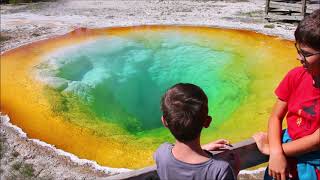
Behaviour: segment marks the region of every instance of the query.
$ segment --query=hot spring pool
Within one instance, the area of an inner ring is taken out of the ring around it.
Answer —
[[[8,51],[1,55],[1,111],[8,114],[12,123],[22,128],[30,137],[39,139],[80,157],[96,161],[100,164],[112,167],[139,168],[153,164],[152,153],[164,141],[174,141],[169,131],[162,127],[160,120],[160,99],[166,89],[178,82],[187,82],[196,84],[203,88],[209,99],[209,108],[213,121],[211,127],[203,131],[202,142],[205,143],[218,138],[227,138],[234,143],[249,138],[254,132],[266,130],[268,117],[275,99],[273,90],[286,72],[298,63],[295,59],[295,50],[292,42],[250,31],[219,29],[203,27],[157,26],[132,27],[97,29],[79,29],[63,36],[37,42]]]

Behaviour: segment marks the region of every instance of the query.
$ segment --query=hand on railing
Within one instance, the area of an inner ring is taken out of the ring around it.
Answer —
[[[233,152],[229,151],[228,152],[224,151],[226,152],[221,154],[217,156],[223,159],[228,162],[229,162],[236,176],[237,176],[240,170],[240,160],[239,155]],[[202,146],[202,149],[209,151],[229,150],[232,146],[228,140],[222,139],[220,139],[209,143]],[[223,154],[225,155],[222,155]]]
[[[260,133],[257,133],[252,136],[255,141],[260,152],[266,155],[269,155],[270,153],[269,149],[269,145],[267,133],[263,132],[258,132]]]
[[[207,144],[201,146],[202,148],[203,149],[209,151],[213,151],[226,149],[230,147],[231,146],[229,141],[224,139],[220,139],[215,141],[214,141]]]
[[[291,178],[293,176],[289,173],[289,169],[288,165],[287,160],[284,154],[283,153],[273,154],[271,156],[270,154],[270,150],[268,138],[267,133],[262,132],[258,132],[260,133],[257,133],[252,136],[255,141],[260,152],[266,155],[270,155],[270,158],[269,156],[269,163],[268,174],[272,177],[277,180],[285,180],[287,176]]]

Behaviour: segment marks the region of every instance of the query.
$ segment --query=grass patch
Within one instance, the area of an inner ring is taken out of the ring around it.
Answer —
[[[0,42],[3,42],[8,40],[12,38],[11,37],[2,35],[0,33]]]
[[[6,138],[2,135],[4,134],[0,134],[0,160],[4,157],[5,153],[7,150],[7,148],[5,142]]]
[[[34,1],[30,0],[2,0],[0,3],[3,4],[13,4],[26,3],[30,3]]]
[[[18,157],[20,154],[20,153],[14,150],[12,153],[13,158],[14,157]]]
[[[264,11],[262,10],[255,10],[257,11],[243,12],[238,12],[237,15],[249,17],[260,17],[263,13],[264,15]]]
[[[24,165],[21,169],[20,171],[23,176],[26,177],[33,177],[34,175],[35,170],[34,169],[32,164],[24,164]]]
[[[9,0],[10,5],[11,4],[24,3],[29,3],[33,1],[31,0]]]
[[[15,171],[17,172],[13,174],[16,175],[20,177],[23,177],[23,179],[29,179],[35,176],[34,174],[35,172],[34,168],[32,164],[29,164],[21,162],[14,162],[11,166],[11,168]]]
[[[4,148],[2,137],[0,139],[0,158],[1,160],[3,156],[3,152],[1,152],[5,149]]]
[[[13,170],[17,171],[21,168],[22,164],[21,162],[16,162],[11,165],[11,166]]]
[[[263,28],[272,28],[270,29],[275,28],[275,25],[273,24],[267,24],[263,26],[265,27]]]
[[[52,0],[1,0],[0,3],[1,4],[13,4],[26,3],[30,3],[39,2],[44,1],[42,2],[50,1],[54,1]]]

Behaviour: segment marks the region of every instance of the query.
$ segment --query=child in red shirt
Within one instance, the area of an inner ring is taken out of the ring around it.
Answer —
[[[270,155],[269,162],[268,172],[266,172],[265,179],[271,179],[284,180],[288,177],[293,179],[308,180],[315,180],[320,179],[320,95],[320,8],[308,16],[303,19],[299,24],[295,32],[296,46],[298,54],[298,61],[299,59],[303,67],[298,67],[288,72],[277,88],[275,92],[278,98],[274,106],[269,122],[268,134],[262,133],[255,134],[253,137],[255,140],[260,151],[265,154]],[[282,134],[282,120],[286,116],[288,129]]]

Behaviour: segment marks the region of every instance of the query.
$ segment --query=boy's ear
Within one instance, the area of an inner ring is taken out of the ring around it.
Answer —
[[[206,121],[205,119],[204,123],[203,127],[205,128],[208,128],[210,125],[212,121],[212,117],[211,116],[207,116]]]
[[[164,125],[167,129],[168,125],[166,121],[163,116],[161,116],[161,120],[163,125]]]

